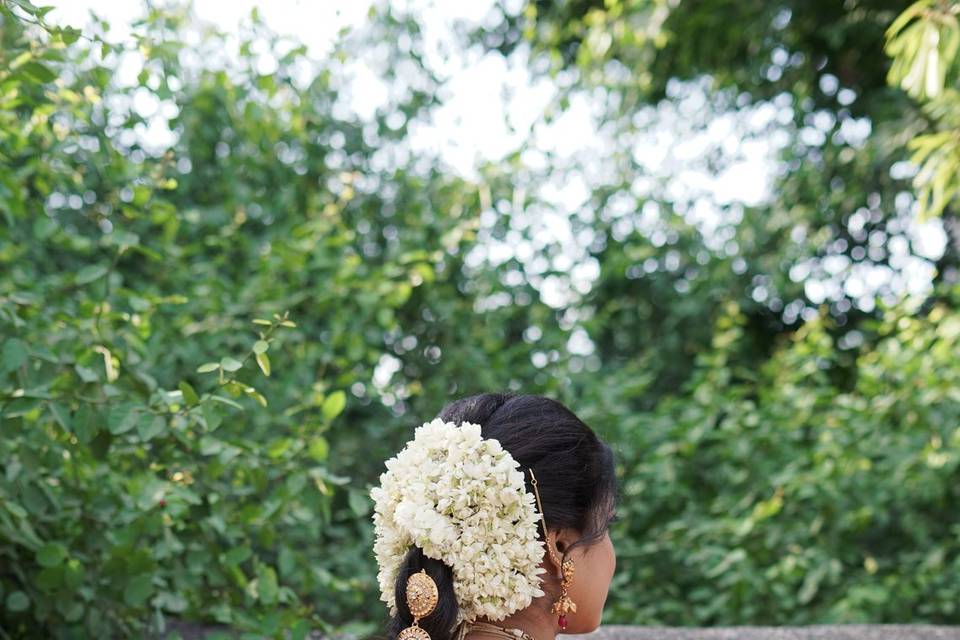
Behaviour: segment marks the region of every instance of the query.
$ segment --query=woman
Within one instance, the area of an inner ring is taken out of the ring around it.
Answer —
[[[559,633],[587,633],[597,628],[617,559],[608,531],[618,497],[612,450],[563,404],[546,397],[508,393],[487,393],[456,400],[444,408],[436,419],[417,428],[415,436],[397,456],[388,460],[379,485],[370,491],[375,503],[374,521],[381,596],[393,614],[387,626],[387,640],[551,640]]]

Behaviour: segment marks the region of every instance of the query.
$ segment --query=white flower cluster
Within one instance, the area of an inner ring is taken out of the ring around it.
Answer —
[[[374,550],[379,566],[378,580],[382,599],[396,616],[395,583],[400,563],[412,544],[421,548],[427,557],[441,560],[452,568],[454,590],[460,611],[460,620],[474,621],[480,615],[496,621],[530,605],[533,598],[543,595],[538,576],[547,570],[539,566],[545,549],[537,537],[539,518],[533,495],[525,490],[524,475],[515,459],[494,439],[483,439],[480,425],[467,422],[458,425],[438,418],[416,428],[414,438],[394,457],[386,461],[387,471],[380,475],[380,487],[373,487],[375,537]]]

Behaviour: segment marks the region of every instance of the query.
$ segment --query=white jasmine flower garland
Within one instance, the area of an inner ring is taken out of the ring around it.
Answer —
[[[480,425],[467,422],[458,425],[438,418],[416,428],[414,438],[394,457],[386,461],[387,471],[380,475],[380,485],[369,492],[375,503],[373,519],[375,527],[374,551],[379,566],[378,579],[382,599],[396,616],[395,583],[400,564],[412,544],[422,549],[427,557],[441,560],[452,568],[454,590],[462,619],[473,621],[481,615],[496,621],[530,605],[533,598],[543,595],[538,576],[547,570],[539,566],[545,549],[537,537],[539,518],[533,495],[525,490],[524,475],[515,459],[494,439],[483,439]]]

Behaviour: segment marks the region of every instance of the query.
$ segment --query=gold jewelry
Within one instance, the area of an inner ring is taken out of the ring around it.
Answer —
[[[567,591],[571,583],[574,569],[572,560],[566,558],[562,564],[562,568],[561,597],[553,604],[552,613],[560,613],[558,621],[561,629],[565,629],[567,625],[566,613],[571,612],[576,613],[576,605],[569,596]]]
[[[463,637],[469,631],[475,629],[481,631],[509,640],[535,640],[531,635],[519,628],[509,628],[481,621],[474,622],[465,622],[463,628],[459,637]]]
[[[548,552],[554,563],[560,565],[562,574],[561,589],[561,596],[553,605],[551,612],[559,614],[558,623],[561,629],[566,629],[567,625],[566,613],[576,613],[576,605],[569,596],[567,591],[571,583],[574,570],[573,561],[569,559],[564,559],[561,564],[549,544],[544,514],[540,500],[537,481],[532,469],[529,470],[543,526],[545,542]]]
[[[406,598],[408,607],[414,618],[412,625],[401,630],[397,636],[398,640],[431,640],[429,633],[418,625],[419,620],[433,612],[439,600],[438,590],[436,582],[422,569],[408,577],[406,588]]]
[[[559,565],[561,564],[555,553],[549,544],[544,514],[538,490],[538,483],[531,467],[529,469],[531,477],[531,481],[537,501],[538,509],[540,513],[544,536],[544,540],[548,553],[553,561]]]

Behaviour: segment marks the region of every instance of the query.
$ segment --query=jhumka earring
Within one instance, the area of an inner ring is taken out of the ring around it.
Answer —
[[[439,599],[437,586],[433,579],[422,569],[408,577],[406,588],[406,599],[409,610],[414,617],[412,625],[401,630],[397,636],[398,640],[431,640],[429,633],[418,625],[419,620],[433,612],[437,605]]]
[[[572,601],[567,592],[571,583],[574,569],[572,560],[566,558],[561,565],[562,575],[561,590],[562,588],[561,597],[553,604],[552,613],[560,613],[559,620],[560,629],[565,629],[567,625],[566,612],[576,612],[576,604]]]
[[[552,560],[561,567],[562,578],[561,585],[561,594],[558,600],[553,604],[551,612],[559,615],[558,622],[561,629],[566,629],[567,625],[566,613],[576,613],[576,605],[568,595],[568,589],[572,581],[574,567],[572,559],[566,559],[561,563],[548,543],[546,524],[538,490],[538,483],[531,467],[530,469],[531,481],[537,501],[544,533],[545,544]]]

